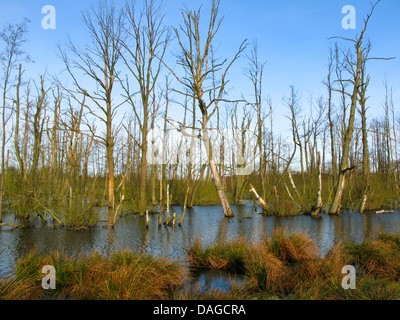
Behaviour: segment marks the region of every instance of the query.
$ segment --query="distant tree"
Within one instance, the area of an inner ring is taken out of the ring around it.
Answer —
[[[333,102],[333,92],[334,94],[333,81],[334,81],[332,77],[333,75],[335,58],[334,60],[334,50],[331,46],[329,50],[328,69],[328,74],[326,79],[324,83],[328,91],[327,112],[327,117],[328,121],[330,138],[331,158],[332,172],[333,176],[337,176],[337,163],[335,147],[335,126],[333,118],[334,107]]]
[[[264,155],[265,151],[263,147],[264,125],[265,120],[270,116],[272,112],[271,108],[267,111],[263,109],[263,92],[262,88],[263,80],[264,69],[266,62],[260,62],[259,59],[258,48],[257,43],[254,43],[251,53],[247,57],[249,61],[248,67],[245,71],[245,75],[249,78],[253,86],[253,90],[254,100],[250,103],[253,107],[256,113],[256,121],[257,119],[256,130],[257,144],[259,155],[259,173],[261,178],[262,190],[262,195],[263,199],[266,199],[266,164]]]

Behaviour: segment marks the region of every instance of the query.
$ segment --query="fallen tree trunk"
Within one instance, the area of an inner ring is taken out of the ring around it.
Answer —
[[[7,226],[14,228],[22,228],[21,226],[15,225],[11,223],[0,223],[0,227]]]

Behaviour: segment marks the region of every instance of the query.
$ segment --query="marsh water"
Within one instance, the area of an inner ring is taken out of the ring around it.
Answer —
[[[261,215],[256,213],[251,203],[233,207],[235,218],[224,218],[221,206],[209,206],[195,207],[187,210],[182,226],[158,227],[158,214],[150,215],[149,228],[146,228],[146,219],[137,215],[126,215],[118,218],[114,230],[109,231],[107,227],[99,226],[85,231],[73,231],[43,224],[39,218],[34,218],[31,227],[22,229],[9,229],[5,226],[0,233],[0,276],[11,275],[17,259],[26,253],[32,248],[36,248],[40,251],[62,250],[66,254],[74,255],[95,250],[106,253],[116,249],[130,249],[170,258],[184,262],[186,258],[186,250],[197,238],[206,246],[221,240],[231,240],[242,238],[250,242],[259,240],[263,237],[269,237],[275,228],[285,228],[290,232],[303,231],[316,242],[322,254],[332,247],[335,242],[346,239],[358,242],[365,238],[373,236],[380,230],[390,233],[400,233],[400,210],[396,210],[392,213],[381,213],[369,212],[362,214],[355,212],[345,212],[338,216],[322,215],[314,219],[309,216],[277,217]],[[223,287],[230,281],[222,274],[215,272],[211,274],[203,273],[196,275],[196,281],[201,285],[211,286],[216,285]],[[173,207],[171,211],[181,215],[181,207]],[[11,216],[4,215],[3,222],[13,221]]]

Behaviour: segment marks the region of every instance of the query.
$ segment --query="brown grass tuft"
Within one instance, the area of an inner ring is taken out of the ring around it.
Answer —
[[[286,279],[289,274],[289,267],[287,266],[271,252],[266,245],[261,243],[250,250],[245,260],[245,266],[246,274],[250,288],[260,290],[266,291],[270,293],[282,292],[284,290]]]
[[[314,241],[309,237],[303,233],[295,233],[288,235],[287,229],[280,229],[275,229],[271,238],[265,240],[268,248],[274,255],[286,263],[290,264],[295,263],[303,262],[309,260],[317,259],[319,256],[317,247]]]
[[[18,262],[16,274],[21,281],[32,281],[37,284],[43,276],[41,272],[42,265],[51,264],[56,268],[57,297],[62,298],[85,300],[127,300],[164,299],[168,297],[175,288],[181,286],[186,279],[187,271],[177,263],[169,260],[136,253],[127,250],[112,253],[109,257],[95,252],[89,255],[82,255],[75,257],[70,257],[58,252],[51,253],[47,255],[40,255],[32,252]]]

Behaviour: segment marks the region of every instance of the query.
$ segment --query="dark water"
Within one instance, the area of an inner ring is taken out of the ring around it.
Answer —
[[[141,250],[159,256],[164,256],[182,261],[186,258],[185,251],[196,239],[200,239],[204,245],[209,245],[221,240],[233,240],[239,237],[245,238],[249,241],[257,241],[263,237],[271,235],[274,229],[280,227],[287,228],[289,232],[304,231],[315,240],[323,255],[336,241],[347,239],[359,242],[364,238],[376,235],[378,229],[390,233],[400,233],[400,210],[387,214],[346,212],[339,216],[333,216],[323,215],[317,219],[306,216],[284,217],[273,217],[256,214],[250,204],[241,206],[233,206],[236,217],[228,219],[223,217],[222,209],[218,206],[196,207],[188,210],[182,226],[158,227],[158,215],[151,215],[149,229],[145,227],[145,218],[134,215],[123,216],[118,219],[114,230],[110,232],[105,227],[98,227],[85,231],[74,231],[46,226],[41,223],[39,219],[33,221],[33,226],[25,229],[10,229],[4,228],[0,233],[0,276],[12,274],[16,259],[24,254],[31,248],[35,247],[42,251],[48,251],[58,249],[70,255],[96,250],[106,252],[116,249],[126,249]],[[172,209],[180,216],[181,208],[177,207]],[[200,275],[198,281],[206,281],[207,277]],[[3,222],[11,221],[6,217]]]

